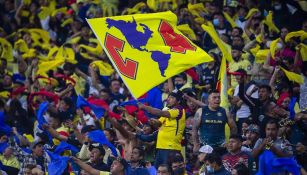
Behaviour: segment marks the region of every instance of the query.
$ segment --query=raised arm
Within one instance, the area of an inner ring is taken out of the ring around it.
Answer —
[[[85,170],[87,172],[92,175],[100,175],[100,171],[96,169],[95,169],[91,166],[86,163],[81,161],[81,160],[74,157],[71,158],[73,159],[75,163],[79,165],[81,169]],[[106,174],[108,173],[106,172],[105,172]]]
[[[168,118],[172,117],[170,116],[172,115],[168,112],[170,111],[166,111],[151,107],[152,106],[147,106],[141,103],[138,103],[139,110],[140,109],[141,109],[145,110],[151,114],[156,116],[160,116]]]
[[[197,153],[200,147],[198,132],[201,122],[202,108],[199,108],[196,112],[194,116],[194,124],[192,128],[192,137],[194,145],[193,148],[193,152],[196,153]]]
[[[228,113],[226,113],[228,126],[230,127],[230,130],[231,134],[236,134],[237,132],[237,127],[235,122],[233,118],[230,114],[231,113],[226,112]]]

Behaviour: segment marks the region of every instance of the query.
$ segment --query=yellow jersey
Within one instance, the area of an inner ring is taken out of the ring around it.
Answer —
[[[185,111],[183,108],[177,107],[179,108],[175,108],[167,110],[170,114],[170,118],[162,117],[161,116],[159,120],[162,124],[162,125],[159,130],[157,140],[156,148],[160,149],[164,149],[177,150],[181,151],[182,148],[181,143],[182,140],[185,127],[185,120],[186,116]]]

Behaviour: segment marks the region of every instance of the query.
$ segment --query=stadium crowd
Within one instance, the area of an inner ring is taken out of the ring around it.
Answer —
[[[123,1],[115,0],[0,0],[0,150],[0,175],[26,174],[31,175],[51,174],[136,175],[176,175],[197,174],[202,175],[307,174],[307,14],[307,0],[150,0],[146,1],[136,0]],[[172,10],[178,16],[178,29],[197,45],[208,53],[215,61],[199,65],[173,77],[155,88],[153,97],[148,93],[142,98],[152,98],[150,103],[134,102],[132,96],[101,47],[85,19],[111,16],[153,13]],[[222,42],[231,56],[227,61],[227,99],[221,99],[219,80],[219,71],[224,54],[218,46],[217,41]],[[220,37],[214,39],[201,25],[210,23]],[[102,113],[98,113],[100,108],[104,109]]]

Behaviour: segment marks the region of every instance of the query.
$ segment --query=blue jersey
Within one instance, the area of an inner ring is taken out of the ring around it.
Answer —
[[[200,141],[203,145],[218,146],[222,145],[225,141],[225,125],[227,121],[227,118],[226,113],[224,108],[220,107],[215,111],[210,110],[208,106],[206,106],[202,108],[201,122],[199,130],[200,137]]]

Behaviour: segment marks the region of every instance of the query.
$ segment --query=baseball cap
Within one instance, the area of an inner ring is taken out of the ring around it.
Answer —
[[[171,96],[175,97],[178,101],[182,101],[183,93],[179,90],[175,90],[177,89],[174,90],[168,95]]]
[[[260,133],[259,126],[254,124],[253,124],[249,125],[249,126],[247,130],[253,132],[260,134],[258,133]]]
[[[33,149],[38,145],[40,145],[38,144],[44,145],[44,142],[40,140],[37,140],[35,141],[30,144],[30,148]]]
[[[98,144],[91,144],[89,147],[89,151],[91,151],[95,148],[99,150],[101,154],[101,155],[105,155],[105,150],[103,146],[104,145]]]
[[[82,135],[83,134],[91,131],[96,130],[96,127],[92,125],[88,125],[84,126],[81,130]]]
[[[213,148],[209,145],[205,145],[203,146],[199,149],[200,154],[201,153],[204,153],[209,154],[213,152]]]

